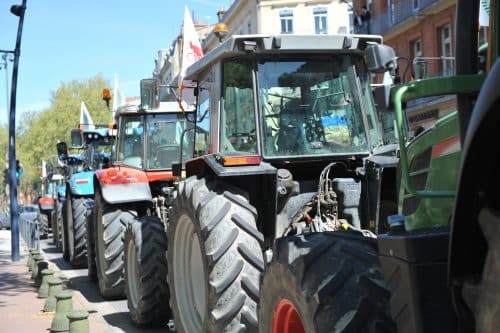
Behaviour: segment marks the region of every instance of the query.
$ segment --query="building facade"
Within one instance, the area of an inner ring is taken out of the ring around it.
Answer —
[[[371,34],[383,35],[384,43],[394,48],[399,59],[399,74],[403,82],[433,76],[447,76],[455,74],[455,22],[456,0],[353,0],[354,11],[360,11],[364,5],[371,12],[369,26]],[[407,114],[411,130],[431,127],[437,119],[457,109],[454,96],[443,96],[413,101],[407,105]],[[480,40],[485,41],[485,28],[478,30]]]
[[[293,1],[285,0],[235,0],[228,10],[219,15],[220,21],[228,26],[230,35],[237,34],[341,34],[352,32],[352,1],[326,0],[297,0]],[[202,46],[206,53],[220,43],[214,34],[209,34]]]

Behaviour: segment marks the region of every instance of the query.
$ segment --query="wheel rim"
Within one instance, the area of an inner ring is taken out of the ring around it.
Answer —
[[[133,241],[129,241],[127,248],[128,253],[127,254],[127,272],[128,284],[129,291],[127,296],[132,304],[133,308],[136,309],[139,301],[138,284],[138,276],[137,257],[135,245]]]
[[[286,299],[281,299],[275,307],[274,312],[272,323],[272,333],[305,333],[305,330],[302,321],[298,312],[292,302]]]
[[[175,234],[173,248],[174,267],[173,272],[175,284],[175,295],[179,312],[185,331],[190,332],[201,332],[205,316],[206,300],[207,289],[204,278],[205,274],[204,270],[200,243],[191,220],[188,216],[184,215],[180,218]]]

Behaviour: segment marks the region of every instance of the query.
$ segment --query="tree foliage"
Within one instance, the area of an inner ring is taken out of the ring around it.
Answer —
[[[61,83],[60,87],[52,93],[49,107],[40,112],[27,113],[18,124],[17,133],[17,156],[24,167],[23,184],[27,184],[39,182],[39,178],[37,168],[42,165],[42,160],[55,160],[57,141],[64,141],[69,143],[71,127],[76,129],[79,125],[81,101],[84,102],[95,123],[110,123],[113,117],[101,97],[102,89],[108,86],[106,81],[100,74],[86,80],[76,80]]]

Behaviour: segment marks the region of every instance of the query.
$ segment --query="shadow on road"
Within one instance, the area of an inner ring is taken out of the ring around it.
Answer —
[[[170,332],[167,326],[163,327],[144,327],[138,328],[131,322],[129,312],[119,312],[111,314],[105,315],[103,317],[106,322],[111,326],[117,327],[125,332],[131,333],[140,332],[156,333],[165,332]]]

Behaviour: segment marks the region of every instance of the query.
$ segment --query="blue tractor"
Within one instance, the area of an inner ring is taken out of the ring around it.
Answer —
[[[93,182],[95,170],[106,168],[110,165],[111,153],[112,146],[115,140],[114,129],[104,126],[95,125],[87,129],[71,129],[71,148],[80,150],[82,163],[75,163],[68,171],[65,193],[65,199],[62,208],[62,243],[63,257],[74,266],[87,266],[87,247],[86,243],[87,223],[87,218],[93,206],[94,186]]]

